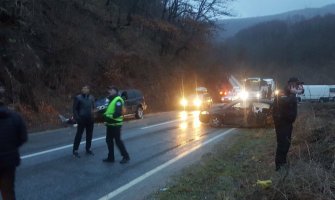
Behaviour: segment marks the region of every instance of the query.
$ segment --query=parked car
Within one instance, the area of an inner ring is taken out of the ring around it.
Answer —
[[[147,108],[144,97],[141,91],[136,89],[128,89],[126,90],[121,90],[119,91],[119,95],[124,99],[125,103],[124,117],[125,116],[133,116],[138,119],[142,119],[144,114],[144,112]],[[96,110],[98,114],[104,113],[106,110],[109,103],[109,99],[106,97],[102,97],[104,98],[97,99],[95,102]]]
[[[200,122],[207,123],[214,127],[219,127],[223,125],[227,125],[241,127],[265,127],[273,125],[272,116],[272,106],[273,102],[269,100],[261,100],[253,99],[245,101],[239,99],[227,104],[213,107],[211,109],[201,112],[199,116]]]

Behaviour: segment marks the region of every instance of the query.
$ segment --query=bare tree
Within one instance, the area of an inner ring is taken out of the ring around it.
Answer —
[[[228,3],[232,0],[195,0],[196,4],[196,8],[197,12],[195,13],[194,20],[199,21],[209,22],[220,16],[231,16],[231,14],[228,10]]]

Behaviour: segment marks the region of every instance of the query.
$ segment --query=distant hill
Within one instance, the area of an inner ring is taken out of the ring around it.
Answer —
[[[242,30],[260,23],[268,21],[277,20],[282,20],[296,22],[301,21],[312,18],[316,16],[323,16],[327,14],[335,14],[335,4],[331,4],[320,8],[310,8],[282,13],[282,14],[273,15],[260,17],[245,18],[235,19],[230,19],[222,20],[218,22],[219,29],[216,35],[214,36],[215,40],[223,40],[229,37],[233,36],[241,30]]]
[[[297,76],[309,84],[333,84],[335,81],[334,77],[335,69],[335,40],[333,39],[335,34],[335,14],[328,14],[323,16],[316,16],[312,18],[293,23],[282,20],[276,20],[260,23],[240,31],[232,37],[228,38],[223,42],[219,44],[217,49],[218,55],[223,65],[228,66],[230,70],[241,74],[246,74],[250,77],[254,76],[273,77],[279,82],[284,83],[293,74]]]

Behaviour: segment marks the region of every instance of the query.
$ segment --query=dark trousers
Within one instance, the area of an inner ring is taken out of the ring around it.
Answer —
[[[113,140],[115,140],[115,142],[123,158],[129,158],[129,155],[122,140],[121,139],[121,126],[107,126],[106,139],[106,141],[108,148],[109,151],[108,156],[109,159],[114,160],[114,144]]]
[[[15,183],[15,174],[16,168],[14,165],[13,167],[9,167],[3,168],[0,169],[0,190],[3,200],[15,200],[15,189],[14,191]]]
[[[91,146],[92,139],[93,133],[94,122],[92,120],[88,120],[84,121],[83,119],[83,122],[78,123],[76,135],[74,141],[73,147],[73,151],[77,151],[79,147],[82,136],[85,129],[86,129],[86,151],[90,150]]]
[[[292,123],[284,122],[285,123],[281,123],[275,126],[277,139],[277,146],[275,162],[276,166],[276,169],[278,169],[283,165],[287,163],[287,159],[286,161],[287,156],[291,143],[291,137],[293,128]]]

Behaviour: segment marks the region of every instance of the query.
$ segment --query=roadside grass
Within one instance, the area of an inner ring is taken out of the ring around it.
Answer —
[[[203,156],[200,162],[189,167],[180,174],[175,177],[173,182],[163,189],[148,197],[147,199],[170,199],[178,200],[197,199],[218,199],[227,200],[238,199],[259,200],[304,199],[309,200],[320,199],[335,199],[335,135],[334,130],[335,104],[330,103],[326,104],[311,104],[308,103],[299,105],[299,116],[295,124],[292,145],[288,156],[289,162],[288,168],[275,172],[274,159],[276,144],[275,134],[274,129],[240,129],[239,133],[232,135],[226,140],[216,146],[212,152]],[[256,184],[257,180],[271,180],[272,184],[265,189]]]

